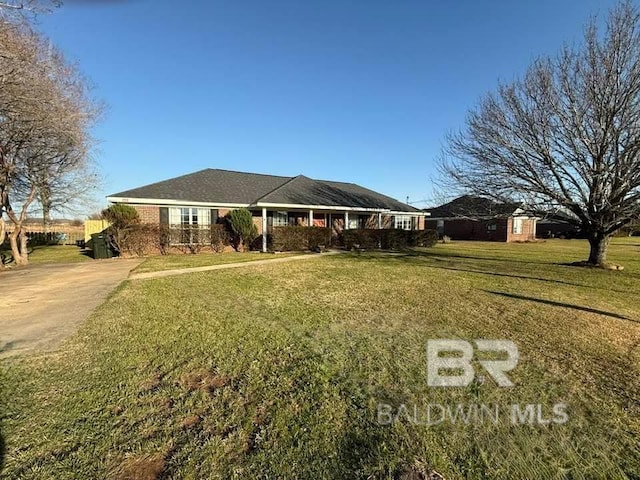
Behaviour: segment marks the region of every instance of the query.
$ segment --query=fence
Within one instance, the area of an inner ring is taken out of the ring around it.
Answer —
[[[102,220],[86,220],[84,226],[84,240],[87,244],[91,239],[91,234],[98,233],[102,232],[110,226],[110,222],[100,219]]]
[[[82,232],[73,231],[75,232],[49,232],[27,231],[25,233],[28,239],[28,246],[47,245],[77,245],[77,242],[84,239]],[[7,232],[7,237],[2,247],[8,247],[9,241],[8,236],[10,232]]]

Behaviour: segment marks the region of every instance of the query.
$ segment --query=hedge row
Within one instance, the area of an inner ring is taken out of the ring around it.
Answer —
[[[411,247],[430,247],[435,245],[438,240],[437,232],[433,230],[413,230],[391,229],[352,229],[343,231],[343,239],[345,248],[350,249],[354,248],[373,249],[399,249]]]
[[[215,224],[205,228],[192,227],[182,228],[171,228],[167,225],[147,224],[135,224],[123,231],[121,250],[130,255],[142,256],[152,253],[158,252],[166,254],[172,246],[186,253],[197,253],[206,247],[216,252],[220,252],[230,245],[230,235],[225,225],[221,224]]]
[[[274,227],[268,238],[268,248],[272,251],[293,251],[316,250],[334,245],[334,240],[342,241],[345,248],[381,249],[400,249],[410,247],[427,247],[435,245],[438,240],[437,232],[430,230],[370,229],[345,230],[339,239],[332,239],[332,228],[295,226]],[[197,253],[206,248],[220,253],[233,242],[226,224],[216,224],[206,228],[170,228],[164,225],[137,224],[123,231],[121,249],[124,254],[142,256],[156,252],[164,254],[169,252],[170,247],[178,249],[186,253]],[[259,236],[252,246],[256,249],[261,249],[262,240]]]
[[[316,250],[322,247],[329,247],[331,244],[331,228],[296,226],[284,226],[282,227],[274,227],[271,234],[268,237],[268,248],[273,251],[291,251]]]

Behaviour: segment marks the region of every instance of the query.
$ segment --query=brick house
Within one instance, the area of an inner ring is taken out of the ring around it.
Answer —
[[[168,225],[174,228],[206,228],[235,208],[247,208],[253,213],[255,223],[262,238],[262,249],[266,252],[268,232],[274,227],[292,225],[331,227],[335,235],[345,228],[383,228],[424,229],[427,213],[382,194],[352,183],[316,180],[301,175],[289,177],[240,172],[217,169],[206,169],[185,175],[114,194],[107,197],[108,202],[132,205],[138,211],[143,222]]]
[[[426,228],[436,230],[440,236],[447,236],[455,240],[475,240],[508,242],[534,240],[536,235],[537,218],[527,214],[521,203],[498,203],[486,198],[464,195],[446,204],[433,208],[424,210],[431,215],[426,221]]]

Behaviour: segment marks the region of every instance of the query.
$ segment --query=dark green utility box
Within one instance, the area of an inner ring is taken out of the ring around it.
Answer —
[[[91,235],[93,251],[93,257],[96,259],[105,259],[112,258],[113,254],[109,240],[107,234],[103,233],[96,233]]]

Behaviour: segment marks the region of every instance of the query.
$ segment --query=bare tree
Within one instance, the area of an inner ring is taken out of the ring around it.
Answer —
[[[485,96],[479,106],[468,114],[466,128],[448,137],[448,145],[441,166],[446,178],[462,190],[501,201],[514,200],[524,201],[533,207],[562,208],[570,211],[590,242],[589,264],[605,266],[608,244],[613,233],[640,217],[640,19],[638,10],[626,1],[610,11],[604,35],[600,36],[594,18],[586,25],[583,43],[577,47],[566,46],[556,57],[539,59],[532,64],[523,79],[499,86],[496,92]]]
[[[44,230],[46,231],[51,223],[51,215],[55,213],[70,216],[76,216],[87,211],[88,206],[94,206],[95,201],[92,195],[100,185],[101,177],[90,161],[87,160],[80,169],[77,165],[66,165],[66,171],[62,171],[51,168],[45,169],[39,183],[37,199],[37,204],[32,211],[41,215]]]
[[[61,53],[53,47],[25,24],[0,19],[0,206],[12,225],[9,240],[14,260],[19,266],[28,263],[27,240],[23,227],[29,208],[43,191],[49,192],[60,191],[73,177],[86,170],[90,142],[89,129],[97,114],[97,109],[87,93],[86,84],[75,68],[66,63]]]
[[[12,20],[23,20],[31,18],[42,13],[48,13],[52,11],[52,9],[62,5],[62,0],[5,0],[0,2],[0,18]]]

